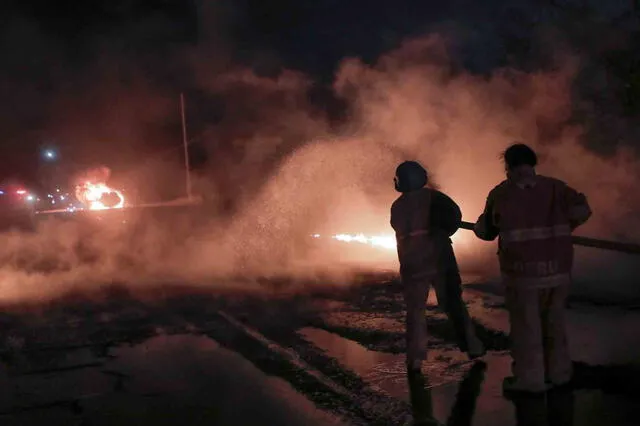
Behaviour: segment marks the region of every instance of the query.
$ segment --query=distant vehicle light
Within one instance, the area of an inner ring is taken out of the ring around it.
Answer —
[[[25,190],[17,190],[16,193],[20,195],[22,195],[26,194],[27,191]]]

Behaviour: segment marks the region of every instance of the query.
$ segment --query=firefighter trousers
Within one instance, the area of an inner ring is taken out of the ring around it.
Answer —
[[[433,276],[412,276],[412,277],[402,277],[403,293],[406,306],[406,348],[407,364],[414,365],[426,359],[428,342],[428,334],[426,318],[426,300],[430,289],[435,279]]]
[[[426,317],[426,302],[430,288],[434,287],[440,309],[445,312],[455,331],[458,345],[461,350],[472,356],[482,355],[484,351],[484,346],[475,333],[475,329],[465,303],[462,298],[462,284],[455,257],[451,245],[448,245],[448,252],[445,247],[445,256],[440,257],[438,272],[434,276],[425,275],[419,276],[403,277],[403,288],[406,307],[406,335],[407,363],[414,363],[426,359],[427,354],[428,336]]]
[[[571,379],[572,371],[572,363],[569,353],[565,319],[565,306],[569,291],[569,284],[564,284],[549,288],[540,288],[520,286],[516,282],[507,284],[505,299],[510,318],[510,330],[511,350],[513,361],[512,370],[519,387],[526,389],[539,389],[544,388],[545,382],[558,385],[566,383]]]
[[[434,287],[439,307],[447,316],[452,325],[455,333],[458,346],[462,352],[466,352],[473,356],[481,355],[485,351],[484,346],[477,336],[473,322],[468,312],[467,306],[462,297],[462,282],[459,270],[453,249],[448,239],[441,249],[439,264],[439,270],[437,278],[434,282]]]

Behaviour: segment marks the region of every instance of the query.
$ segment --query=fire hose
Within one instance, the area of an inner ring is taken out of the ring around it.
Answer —
[[[580,236],[572,236],[572,241],[574,245],[601,249],[614,251],[631,254],[640,254],[640,244],[604,240]],[[474,226],[474,223],[462,221],[461,229],[473,230]]]

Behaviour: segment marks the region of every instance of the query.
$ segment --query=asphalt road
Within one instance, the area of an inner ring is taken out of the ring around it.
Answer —
[[[635,425],[640,371],[639,311],[573,304],[569,310],[572,349],[576,363],[576,390],[542,400],[505,400],[499,388],[503,377],[509,373],[508,332],[501,296],[484,283],[470,281],[465,295],[483,341],[490,351],[483,364],[471,364],[455,349],[449,325],[430,299],[427,319],[432,339],[429,361],[424,365],[425,381],[408,381],[403,368],[403,306],[397,281],[391,276],[364,276],[350,286],[309,288],[304,294],[288,294],[286,283],[272,283],[272,295],[231,294],[219,295],[166,285],[134,298],[121,289],[112,288],[100,297],[75,295],[44,306],[6,306],[0,316],[1,329],[0,412],[2,424],[31,425],[145,425],[212,425],[314,425],[337,424],[364,425],[411,425],[412,415],[434,418],[445,424],[470,425],[562,424],[583,425]]]

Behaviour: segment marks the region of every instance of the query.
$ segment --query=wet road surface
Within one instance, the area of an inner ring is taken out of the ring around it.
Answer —
[[[222,297],[198,292],[175,294],[167,291],[161,301],[157,297],[140,301],[120,292],[92,301],[77,297],[44,306],[6,308],[0,318],[3,334],[0,340],[0,420],[3,425],[174,425],[255,425],[411,425],[412,415],[450,425],[638,425],[635,409],[640,393],[635,386],[640,377],[640,311],[573,304],[569,309],[571,344],[576,364],[576,390],[551,393],[545,398],[506,400],[501,395],[502,378],[509,374],[508,329],[501,295],[480,283],[470,283],[465,293],[480,336],[489,350],[484,363],[471,363],[454,347],[454,334],[430,297],[427,318],[431,335],[429,360],[423,367],[424,377],[407,378],[404,368],[403,304],[398,282],[390,276],[368,277],[351,287],[289,295],[282,291],[276,296],[226,295]]]
[[[28,425],[32,424],[63,425],[233,425],[271,424],[276,425],[338,425],[337,419],[315,408],[314,404],[297,392],[285,380],[267,376],[239,355],[223,348],[207,336],[159,334],[133,346],[124,345],[112,347],[101,353],[87,349],[47,350],[52,357],[35,360],[27,355],[11,363],[3,369],[1,378],[3,392],[0,409],[0,420],[3,425]]]

